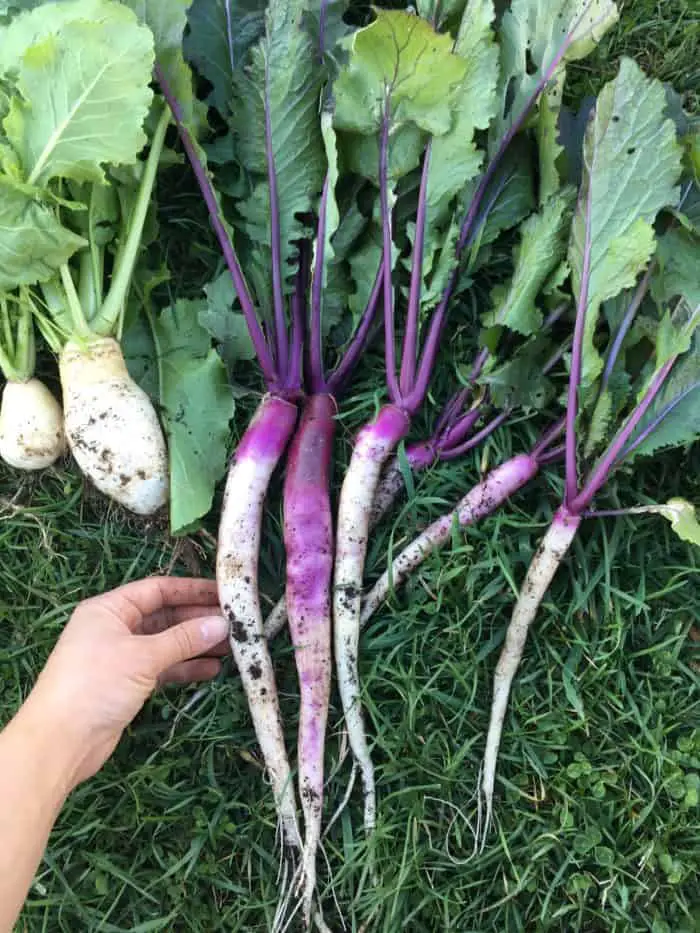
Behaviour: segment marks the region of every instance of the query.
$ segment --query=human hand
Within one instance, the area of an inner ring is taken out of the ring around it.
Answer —
[[[27,701],[25,715],[52,727],[65,755],[67,742],[71,772],[68,781],[71,787],[94,775],[114,751],[122,733],[159,684],[208,680],[216,676],[222,666],[219,658],[229,651],[225,640],[229,626],[219,614],[216,581],[152,576],[80,603],[70,618]]]

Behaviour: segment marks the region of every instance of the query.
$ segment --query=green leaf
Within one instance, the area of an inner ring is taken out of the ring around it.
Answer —
[[[673,225],[658,240],[657,258],[658,270],[653,279],[652,293],[658,302],[667,303],[678,297],[684,298],[692,308],[700,306],[700,234],[696,235],[680,226]]]
[[[657,507],[657,512],[670,521],[672,529],[681,540],[700,546],[700,526],[695,508],[690,502],[680,498],[674,498],[669,500],[662,506]]]
[[[524,136],[515,140],[508,149],[484,195],[480,212],[474,226],[474,246],[468,268],[472,273],[483,264],[487,257],[487,247],[498,238],[500,234],[517,226],[536,206],[535,202],[531,148]],[[458,213],[461,217],[466,213],[478,183],[475,179],[466,188],[460,198],[461,205]]]
[[[562,105],[559,112],[557,141],[563,148],[557,163],[563,180],[578,187],[581,182],[583,171],[583,142],[590,117],[596,102],[596,98],[590,95],[583,98],[577,111],[572,110]]]
[[[44,185],[53,178],[62,177],[82,181],[104,182],[103,164],[129,164],[135,162],[146,141],[143,125],[152,97],[149,85],[153,63],[153,46],[150,31],[137,23],[132,13],[115,4],[109,4],[115,16],[93,21],[76,20],[61,24],[55,32],[35,42],[24,50],[17,67],[17,86],[22,96],[13,97],[4,125],[6,136],[18,154],[29,183]],[[28,16],[44,14],[42,6]]]
[[[132,22],[133,18],[127,10],[111,0],[49,0],[45,2],[38,0],[19,0],[11,5],[16,14],[8,25],[0,30],[0,73],[16,72],[27,50],[36,43],[40,43],[59,32],[66,24],[76,21],[116,24],[120,17],[124,23]]]
[[[438,302],[457,260],[456,252],[460,223],[454,212],[456,198],[479,173],[483,162],[483,152],[474,144],[477,130],[485,130],[494,116],[496,99],[495,93],[498,74],[498,49],[494,41],[492,26],[495,15],[492,0],[469,0],[463,14],[453,51],[462,58],[466,67],[464,78],[454,93],[455,106],[453,122],[448,132],[431,139],[428,168],[425,232],[423,252],[423,284],[420,306],[426,311]]]
[[[657,327],[656,334],[656,347],[655,366],[657,370],[673,357],[683,354],[690,348],[692,336],[693,327],[688,325],[688,316],[684,305],[674,313],[666,311]]]
[[[259,40],[264,30],[264,17],[265,3],[260,0],[193,0],[187,15],[190,28],[184,46],[188,58],[196,65],[197,69],[212,85],[211,102],[222,116],[228,117],[231,100],[231,88],[235,71],[241,67],[248,49]],[[161,0],[156,0],[161,6],[168,6]]]
[[[351,278],[354,285],[354,291],[348,296],[348,304],[353,315],[356,319],[362,314],[366,307],[374,284],[382,257],[381,237],[378,230],[373,227],[360,245],[353,253],[349,261],[351,272]]]
[[[190,527],[210,510],[216,484],[226,470],[229,423],[234,413],[234,400],[228,384],[226,368],[215,350],[211,348],[209,335],[197,320],[203,303],[196,301],[178,300],[175,305],[163,311],[155,320],[154,333],[160,372],[160,396],[162,417],[168,440],[170,468],[170,520],[172,533],[176,534]]]
[[[631,445],[653,426],[648,436],[625,457],[625,462],[631,462],[638,457],[651,455],[664,448],[689,445],[700,437],[700,333],[696,330],[690,350],[682,355],[671,371],[670,375],[638,426],[631,440]]]
[[[347,276],[341,268],[342,258],[336,260],[333,243],[333,238],[340,225],[340,212],[336,197],[336,188],[339,178],[337,140],[332,123],[332,114],[325,110],[321,118],[322,133],[327,165],[327,192],[325,214],[325,234],[323,246],[323,258],[321,300],[321,319],[323,335],[327,335],[333,327],[338,324],[347,306],[346,292]],[[313,248],[312,273],[318,262],[320,243],[316,240]]]
[[[539,335],[528,340],[503,363],[497,362],[487,368],[479,379],[479,383],[489,387],[491,400],[498,409],[508,406],[521,406],[527,410],[541,410],[554,398],[554,388],[549,378],[543,371],[545,365],[555,348],[551,340],[545,336]]]
[[[696,510],[693,504],[679,497],[675,497],[662,504],[636,507],[625,510],[625,514],[659,514],[670,522],[672,530],[680,539],[693,545],[700,546],[700,525]]]
[[[497,147],[503,135],[512,123],[526,108],[537,85],[562,50],[566,46],[559,68],[563,68],[566,62],[579,60],[589,54],[602,37],[617,22],[618,12],[613,0],[512,0],[510,7],[503,15],[499,32],[501,48],[501,76],[498,90],[500,106],[499,117],[494,123],[491,136],[492,149]]]
[[[655,248],[652,224],[661,208],[678,200],[677,182],[681,171],[680,148],[676,142],[674,125],[665,115],[665,96],[663,87],[658,81],[647,79],[635,63],[623,58],[618,76],[602,89],[584,141],[584,176],[573,223],[568,255],[575,299],[579,302],[585,294],[585,319],[582,388],[592,385],[603,366],[593,341],[602,302],[633,286],[638,275],[648,262]]]
[[[132,378],[149,395],[156,405],[160,404],[158,369],[153,334],[145,314],[140,313],[130,317],[121,339],[120,343],[126,364]]]
[[[452,199],[480,171],[483,155],[474,142],[475,131],[487,129],[495,111],[498,70],[498,48],[494,41],[492,26],[495,14],[492,0],[468,0],[454,46],[454,52],[464,61],[465,72],[460,85],[455,91],[455,110],[452,125],[446,133],[433,139],[431,147],[428,187],[428,204],[427,224],[429,230],[435,223],[444,221]]]
[[[76,251],[87,245],[84,239],[62,226],[53,210],[43,204],[23,188],[0,175],[0,291],[9,291],[20,285],[29,285],[50,280],[63,263],[67,262]]]
[[[194,132],[202,124],[206,123],[204,110],[194,96],[190,70],[183,57],[183,37],[187,23],[187,12],[192,0],[121,0],[122,3],[132,9],[140,21],[148,27],[153,35],[156,59],[182,109],[185,121]]]
[[[492,291],[493,309],[484,316],[483,323],[485,327],[499,326],[508,328],[526,336],[533,334],[542,326],[543,316],[536,304],[536,299],[550,275],[558,266],[566,253],[566,237],[573,195],[573,190],[566,189],[546,203],[540,212],[530,216],[520,227],[520,241],[515,251],[513,276],[508,283],[497,285]]]
[[[76,211],[71,214],[69,221],[79,234],[95,246],[103,247],[112,241],[116,233],[120,216],[120,207],[119,198],[113,185],[86,185],[72,184],[69,189],[75,201],[87,205],[87,210]]]
[[[422,18],[403,11],[377,10],[374,22],[353,34],[346,43],[350,53],[348,63],[342,70],[334,85],[336,128],[369,135],[379,130],[388,100],[392,129],[408,122],[433,135],[445,134],[452,126],[455,90],[466,74],[466,63],[452,52],[453,39],[448,35],[440,35]]]
[[[378,188],[379,162],[379,135],[356,135],[338,131],[338,142],[344,169],[372,181]],[[396,128],[391,137],[388,156],[388,176],[390,185],[403,178],[419,166],[425,146],[424,136],[414,124],[405,124]]]
[[[291,291],[293,266],[298,254],[298,241],[309,233],[304,220],[315,206],[322,187],[326,164],[318,114],[321,78],[317,51],[303,27],[303,4],[297,0],[273,0],[267,12],[265,37],[252,49],[249,66],[234,75],[234,114],[231,125],[237,148],[237,157],[251,177],[254,187],[251,196],[237,205],[243,219],[242,226],[253,245],[250,258],[256,269],[259,302],[269,309],[271,265],[271,195],[268,180],[268,154],[274,164],[277,193],[276,204],[280,222],[281,267],[287,291]],[[266,121],[269,126],[270,146],[266,140]]]
[[[441,234],[433,232],[425,252],[423,267],[424,284],[421,294],[421,310],[426,311],[437,305],[442,297],[456,262],[456,248],[460,230],[460,223],[454,215],[445,233]]]
[[[539,200],[542,205],[558,191],[561,183],[558,165],[564,148],[559,141],[559,120],[566,75],[563,68],[550,84],[542,95],[539,102],[536,131],[538,143],[539,163]]]
[[[604,446],[609,441],[609,430],[613,422],[623,411],[630,398],[632,386],[630,376],[619,366],[613,369],[606,388],[601,391],[590,416],[583,455],[587,457]]]
[[[233,310],[236,295],[230,273],[226,270],[205,286],[206,304],[198,313],[198,322],[220,346],[220,352],[231,371],[237,362],[255,360],[255,353],[243,314]]]

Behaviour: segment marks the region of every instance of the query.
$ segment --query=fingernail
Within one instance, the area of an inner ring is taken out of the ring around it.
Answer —
[[[229,625],[226,619],[221,616],[212,616],[201,620],[200,625],[202,634],[205,640],[213,645],[219,643],[227,638],[229,631]]]

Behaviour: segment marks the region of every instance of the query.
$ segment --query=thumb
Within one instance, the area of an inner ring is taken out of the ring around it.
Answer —
[[[229,629],[228,623],[221,615],[187,620],[160,633],[148,636],[153,658],[157,667],[158,675],[172,666],[207,653],[227,638]]]

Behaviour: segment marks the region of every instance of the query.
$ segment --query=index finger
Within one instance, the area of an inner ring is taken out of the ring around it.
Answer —
[[[111,609],[130,630],[136,628],[143,618],[166,608],[173,608],[185,605],[196,605],[202,607],[218,607],[217,585],[215,580],[177,577],[153,576],[129,583],[99,597],[105,601],[105,608]]]

